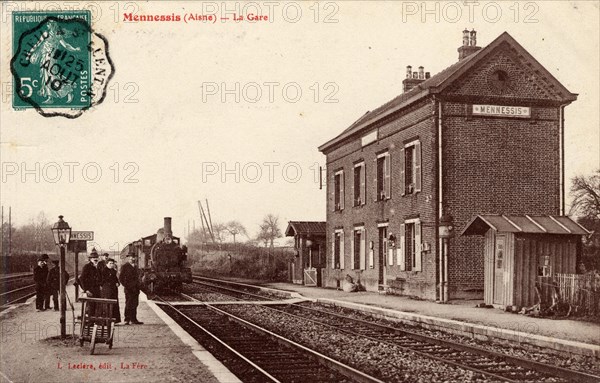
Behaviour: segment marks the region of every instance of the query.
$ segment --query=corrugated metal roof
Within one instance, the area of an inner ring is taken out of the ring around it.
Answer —
[[[567,216],[558,216],[546,215],[542,216],[520,215],[498,215],[485,214],[475,216],[469,223],[460,235],[483,235],[490,229],[500,232],[543,234],[588,235],[589,231]]]
[[[286,236],[293,236],[296,234],[304,234],[325,235],[326,231],[326,222],[318,221],[289,221],[288,227],[285,232]]]

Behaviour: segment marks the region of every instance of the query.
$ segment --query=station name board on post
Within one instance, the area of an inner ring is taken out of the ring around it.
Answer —
[[[71,233],[70,240],[77,240],[90,241],[94,239],[94,232],[92,231],[72,231]]]
[[[506,117],[531,118],[531,107],[513,106],[489,105],[481,105],[473,104],[472,114],[475,115],[498,116]]]

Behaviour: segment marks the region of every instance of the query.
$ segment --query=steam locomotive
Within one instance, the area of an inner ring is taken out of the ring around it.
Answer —
[[[140,270],[140,282],[143,291],[152,295],[167,288],[177,291],[181,289],[182,283],[192,283],[192,277],[191,270],[187,265],[187,246],[180,246],[180,238],[174,237],[171,228],[171,217],[164,217],[164,226],[157,231],[157,233],[137,240],[126,245],[121,252],[121,261],[126,263],[126,257],[131,253],[137,254],[138,260],[138,266]]]

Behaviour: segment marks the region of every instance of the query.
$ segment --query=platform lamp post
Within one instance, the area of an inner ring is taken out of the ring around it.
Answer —
[[[59,221],[54,224],[52,228],[55,244],[60,247],[59,284],[60,282],[60,318],[61,338],[66,338],[66,294],[65,285],[67,281],[64,280],[65,264],[65,256],[66,248],[70,240],[71,232],[71,227],[69,227],[68,223],[63,220],[63,216],[59,215]]]
[[[440,270],[441,278],[440,277],[441,288],[440,301],[445,303],[448,299],[448,245],[449,239],[453,237],[454,233],[453,218],[450,214],[443,213],[439,220],[439,229],[438,234],[442,241],[441,264]]]

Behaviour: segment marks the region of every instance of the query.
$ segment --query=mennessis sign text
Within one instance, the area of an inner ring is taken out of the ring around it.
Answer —
[[[479,105],[473,104],[472,115],[499,116],[506,117],[531,118],[531,107],[513,106],[489,105]]]

